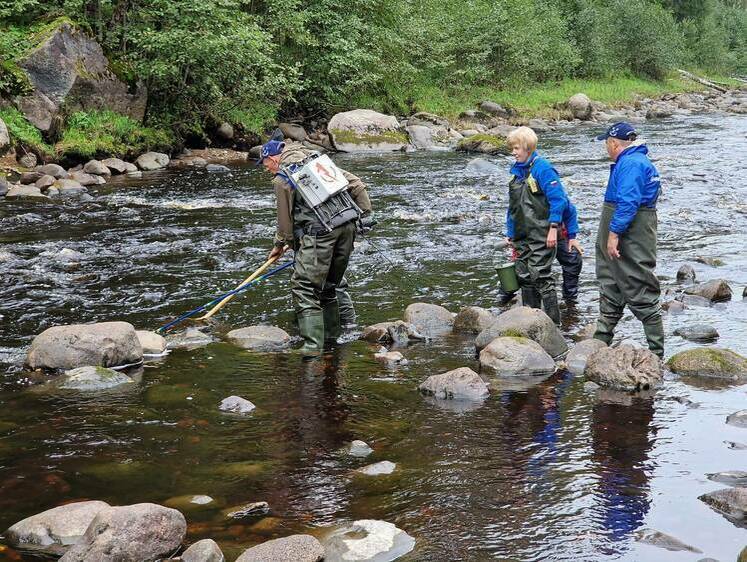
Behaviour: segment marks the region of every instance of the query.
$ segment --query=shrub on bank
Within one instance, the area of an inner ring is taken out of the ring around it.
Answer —
[[[54,153],[53,147],[45,142],[39,130],[27,120],[19,110],[13,107],[0,108],[0,117],[5,123],[10,134],[12,145],[27,151],[33,152],[42,157],[51,157]]]

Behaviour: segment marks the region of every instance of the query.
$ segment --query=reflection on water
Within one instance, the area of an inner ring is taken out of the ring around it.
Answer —
[[[655,395],[640,397],[584,391],[582,379],[564,372],[530,381],[496,381],[491,396],[483,404],[445,403],[422,397],[415,388],[426,376],[461,366],[477,367],[472,338],[456,335],[402,349],[410,364],[387,370],[373,360],[373,347],[350,336],[347,343],[321,361],[308,363],[293,355],[249,354],[222,342],[191,351],[178,351],[145,367],[136,386],[87,396],[27,389],[18,366],[33,335],[54,324],[120,319],[151,329],[234,285],[263,259],[273,232],[273,196],[267,177],[249,167],[218,176],[198,170],[153,174],[133,183],[111,182],[86,203],[0,205],[0,268],[4,287],[0,315],[0,527],[64,502],[95,498],[118,504],[148,501],[175,504],[185,495],[208,494],[216,503],[197,508],[184,504],[190,542],[208,536],[218,541],[231,561],[245,546],[296,532],[323,534],[325,528],[353,519],[374,518],[393,522],[418,540],[407,560],[695,560],[702,556],[732,561],[747,542],[744,532],[697,500],[698,495],[722,486],[706,479],[705,474],[743,468],[747,433],[723,423],[726,415],[744,407],[744,386],[672,379]],[[466,167],[469,157],[453,153],[337,157],[342,165],[369,181],[380,224],[358,243],[349,277],[362,324],[398,318],[408,303],[422,299],[456,310],[467,305],[495,307],[496,281],[493,264],[505,258],[500,248],[508,158],[496,159],[502,174],[490,178]],[[700,256],[722,258],[724,266],[694,265],[700,279],[724,277],[739,295],[747,282],[747,258],[741,242],[744,229],[745,117],[693,116],[643,125],[665,185],[660,210],[660,276],[665,289],[674,289],[677,267]],[[592,246],[607,167],[601,147],[587,141],[596,130],[576,125],[542,135],[543,147],[560,171],[579,209],[586,254],[578,307],[565,311],[563,329],[570,335],[595,317],[597,303]],[[256,287],[221,312],[215,333],[255,323],[272,323],[293,332],[286,276]],[[667,333],[692,322],[711,323],[722,334],[718,344],[747,354],[747,304],[738,299],[714,308],[694,308],[666,319]],[[673,553],[634,541],[634,531],[645,526],[668,533],[703,550],[705,554]],[[258,408],[246,419],[220,413],[217,404],[233,393],[250,399]],[[229,521],[222,511],[253,501],[268,501],[270,514]],[[393,475],[370,478],[355,475],[354,469],[384,459],[398,464]],[[352,439],[364,439],[375,451],[366,459],[349,458],[339,450]],[[639,323],[631,319],[621,322],[621,336],[644,342]],[[667,342],[669,354],[693,345],[671,335]]]

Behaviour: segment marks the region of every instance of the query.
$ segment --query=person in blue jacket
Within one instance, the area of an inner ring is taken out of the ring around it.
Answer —
[[[612,161],[596,243],[596,271],[600,292],[599,317],[594,337],[609,345],[613,339],[615,327],[621,318],[626,304],[638,320],[642,322],[649,349],[662,359],[664,354],[664,336],[660,305],[660,285],[655,272],[657,248],[657,202],[661,189],[658,171],[648,157],[648,149],[644,144],[636,143],[637,133],[629,123],[621,122],[613,125],[596,139],[605,141],[607,152]]]
[[[539,156],[536,150],[538,139],[534,131],[528,127],[520,127],[508,134],[508,141],[516,161],[510,170],[512,175],[509,185],[509,204],[507,212],[507,242],[514,248],[516,257],[516,272],[524,306],[543,309],[556,324],[560,324],[560,314],[551,266],[556,257],[564,216],[567,212],[569,223],[572,212],[569,208],[570,202],[557,172],[547,160]],[[582,250],[575,237],[578,229],[576,224],[569,228],[568,240],[562,240],[565,249],[578,252],[580,260]],[[570,230],[575,230],[574,235],[570,238]]]

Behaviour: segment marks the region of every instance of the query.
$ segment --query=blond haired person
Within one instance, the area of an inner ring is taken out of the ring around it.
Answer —
[[[576,238],[578,227],[575,208],[569,200],[559,176],[548,160],[539,156],[536,149],[538,141],[536,133],[530,127],[520,127],[509,133],[508,142],[516,160],[511,169],[512,176],[509,185],[509,203],[506,222],[507,240],[516,250],[516,270],[524,306],[543,309],[557,325],[561,322],[555,283],[550,269],[558,253],[560,243],[563,255],[568,258],[568,284],[565,279],[566,264],[561,263],[564,267],[564,293],[569,301],[576,298],[582,250]]]

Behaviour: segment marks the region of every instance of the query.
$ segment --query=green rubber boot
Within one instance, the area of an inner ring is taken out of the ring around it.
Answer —
[[[299,332],[304,341],[303,345],[300,349],[303,355],[308,357],[320,355],[323,349],[325,328],[324,325],[324,317],[322,311],[312,311],[298,316],[298,322]]]
[[[526,307],[541,309],[541,297],[539,291],[534,287],[521,287],[522,305]]]
[[[663,322],[661,316],[658,315],[643,324],[644,331],[650,351],[657,355],[660,359],[664,359],[664,337]]]
[[[323,310],[324,334],[324,341],[325,345],[333,345],[337,344],[337,340],[341,334],[340,307],[338,301],[332,301],[324,305]]]
[[[548,293],[542,296],[542,306],[545,312],[558,327],[560,324],[560,313],[558,301],[556,292],[554,290],[552,293]]]

